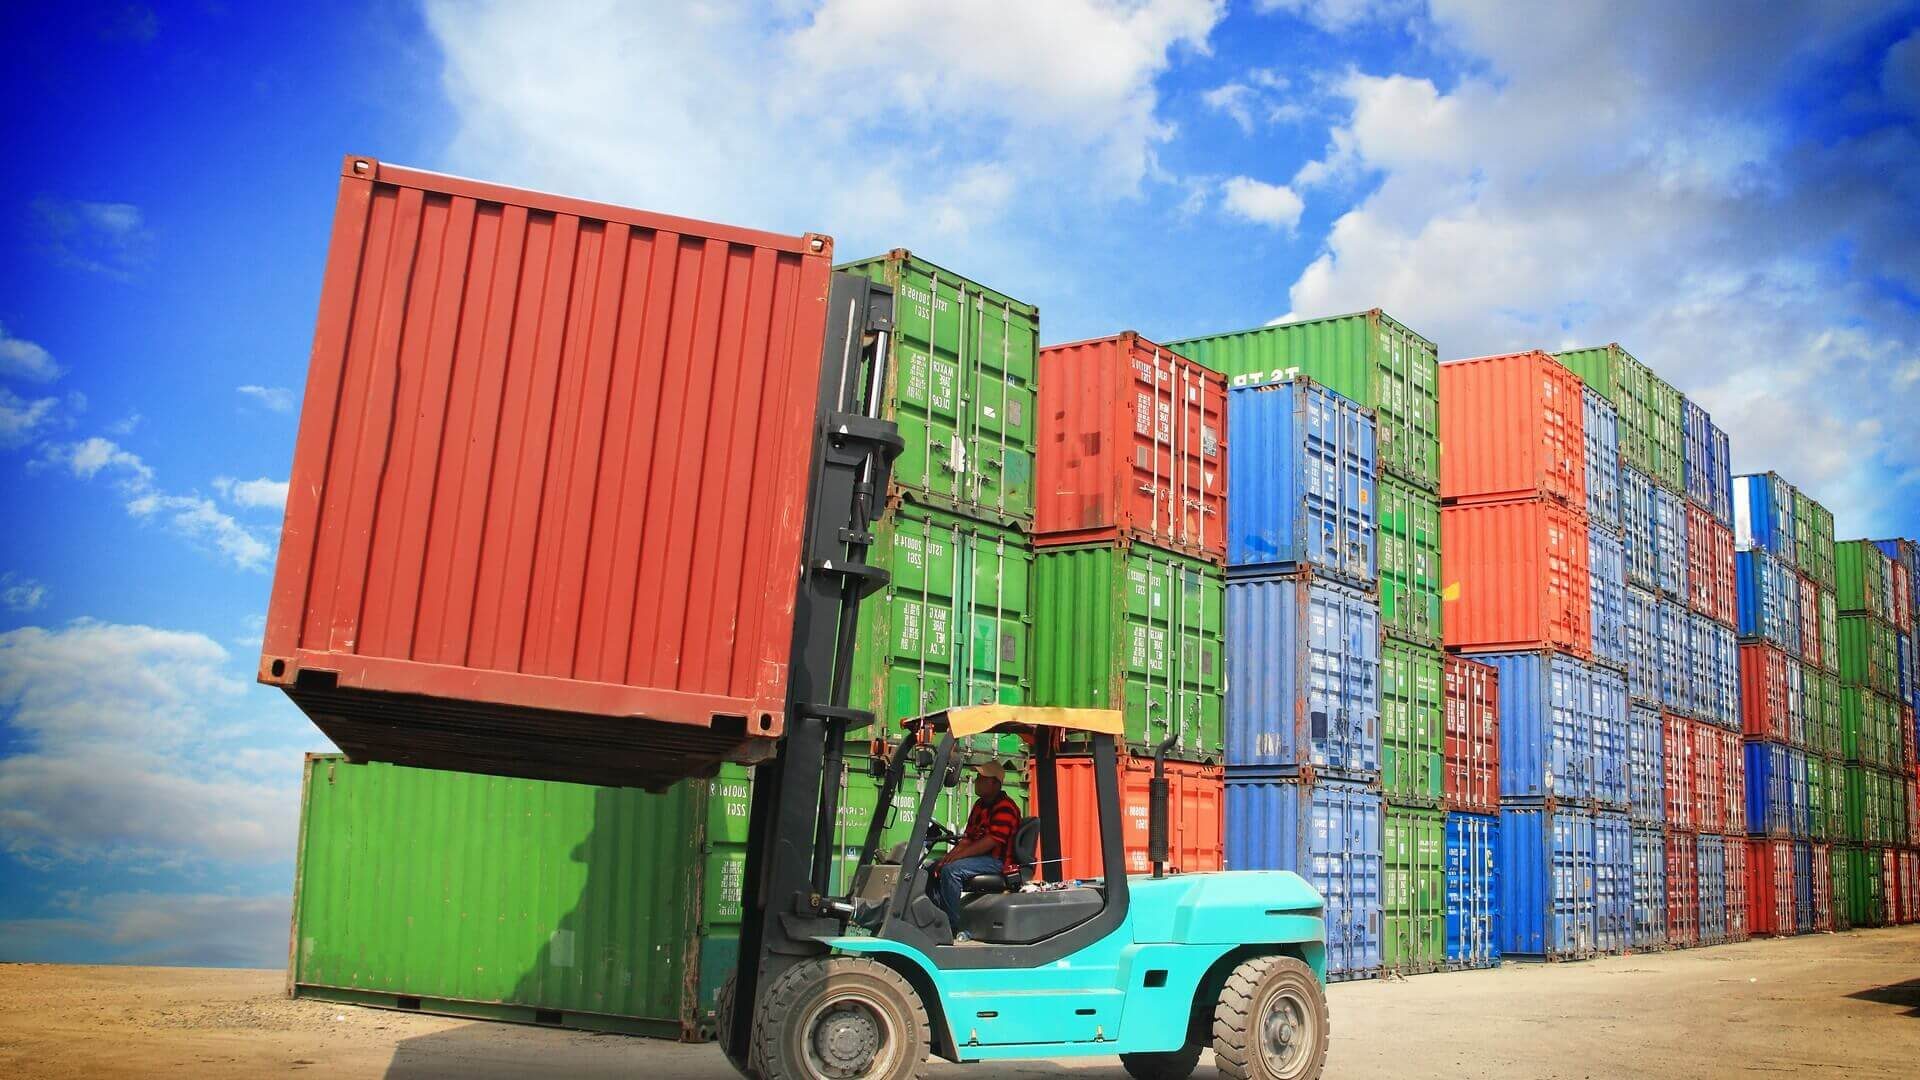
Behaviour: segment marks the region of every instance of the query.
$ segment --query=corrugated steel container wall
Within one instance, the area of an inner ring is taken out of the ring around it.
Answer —
[[[1748,831],[1757,835],[1784,837],[1789,834],[1788,767],[1787,757],[1789,748],[1779,742],[1747,742],[1744,750]]]
[[[1703,616],[1696,614],[1684,616],[1688,638],[1686,684],[1687,711],[1702,721],[1713,722],[1717,695],[1713,682],[1713,667],[1715,645],[1711,631],[1712,623]]]
[[[1322,896],[1326,926],[1327,967],[1330,977],[1351,976],[1377,970],[1381,962],[1382,809],[1379,794],[1358,783],[1331,781],[1307,784],[1297,780],[1236,770],[1226,784],[1227,868],[1233,870],[1288,870],[1302,875]]]
[[[1227,497],[1232,449],[1228,431],[1225,379],[1220,375],[1130,331],[1113,337],[1043,348],[1039,353],[1037,452],[1034,459],[1034,534],[1037,543],[1080,543],[1124,537],[1217,562],[1227,554]],[[1271,473],[1295,473],[1283,465],[1290,457],[1268,458]],[[1347,485],[1338,476],[1329,478],[1332,498]],[[1293,492],[1297,506],[1304,493]]]
[[[1812,679],[1812,667],[1789,658],[1786,669],[1788,677],[1788,706],[1789,712],[1787,742],[1797,747],[1804,746],[1818,734],[1813,725],[1818,703],[1819,686]]]
[[[1838,609],[1841,613],[1869,613],[1883,620],[1891,619],[1890,592],[1890,560],[1873,542],[1864,540],[1848,540],[1836,543],[1836,589]]]
[[[1595,899],[1595,945],[1598,953],[1623,953],[1634,944],[1634,836],[1625,814],[1601,811],[1594,814],[1595,828],[1594,879]]]
[[[1442,564],[1449,599],[1444,628],[1447,645],[1460,651],[1509,650],[1556,647],[1584,657],[1591,647],[1587,532],[1584,514],[1546,499],[1491,505],[1447,507],[1442,510]]]
[[[1712,559],[1714,552],[1711,517],[1705,509],[1689,502],[1685,511],[1688,538],[1686,572],[1686,600],[1690,609],[1703,614],[1712,614],[1715,608],[1713,589]]]
[[[1888,736],[1890,702],[1867,688],[1842,685],[1840,692],[1842,735],[1842,756],[1849,761],[1878,766],[1888,765],[1894,757]]]
[[[1806,744],[1809,751],[1828,758],[1839,758],[1844,752],[1843,724],[1839,704],[1839,687],[1836,679],[1822,671],[1804,671],[1805,684],[1804,692],[1812,701],[1809,711],[1813,721],[1807,733]]]
[[[1443,657],[1444,702],[1443,789],[1445,805],[1451,810],[1490,814],[1497,813],[1500,793],[1499,766],[1499,673],[1494,667],[1449,654]]]
[[[1835,930],[1834,913],[1833,879],[1830,846],[1823,843],[1810,844],[1810,856],[1807,868],[1808,894],[1812,909],[1809,932],[1822,932]]]
[[[1740,846],[1744,851],[1744,841],[1736,838],[1729,842],[1715,834],[1700,834],[1696,839],[1696,867],[1699,915],[1698,941],[1703,945],[1719,944],[1726,941],[1728,933],[1728,873],[1726,851],[1729,846]]]
[[[1689,399],[1682,399],[1683,429],[1684,490],[1689,501],[1710,513],[1713,504],[1712,459],[1710,430],[1712,426],[1709,416],[1705,410]]]
[[[1834,931],[1852,930],[1851,880],[1854,849],[1842,843],[1835,842],[1829,849],[1831,904]]]
[[[1583,388],[1579,377],[1543,352],[1532,352],[1450,361],[1439,366],[1440,440],[1448,452],[1441,459],[1442,502],[1462,504],[1544,496],[1584,511],[1586,491]]]
[[[1886,896],[1883,873],[1883,850],[1877,847],[1863,846],[1853,848],[1849,869],[1849,903],[1850,919],[1855,927],[1877,927],[1886,924]]]
[[[1714,623],[1710,629],[1710,639],[1713,646],[1713,654],[1710,666],[1713,684],[1712,721],[1732,731],[1740,731],[1740,671],[1739,648],[1734,631],[1724,624]]]
[[[1499,834],[1501,952],[1505,955],[1567,959],[1591,956],[1595,948],[1595,825],[1592,811],[1510,803],[1502,806]]]
[[[1438,493],[1439,465],[1436,346],[1377,309],[1363,312],[1169,342],[1171,348],[1227,375],[1233,385],[1303,374],[1376,412],[1379,427],[1378,450],[1383,470],[1406,479],[1421,490]]]
[[[1783,645],[1790,654],[1798,658],[1803,652],[1803,644],[1801,639],[1800,600],[1799,594],[1801,577],[1783,561],[1776,561],[1775,565],[1778,570],[1778,583],[1782,600],[1782,621],[1781,630],[1784,638]]]
[[[1420,644],[1440,645],[1443,625],[1442,604],[1441,511],[1437,494],[1421,491],[1390,475],[1379,479],[1379,592],[1383,618],[1390,633]]]
[[[1747,851],[1745,842],[1737,836],[1725,838],[1722,845],[1725,919],[1726,924],[1724,940],[1731,944],[1749,939],[1748,913],[1749,905],[1747,885]]]
[[[1721,823],[1721,832],[1733,835],[1744,835],[1747,831],[1746,804],[1746,775],[1742,737],[1735,731],[1720,730],[1716,732],[1721,741],[1720,753],[1725,765],[1723,772],[1723,797],[1721,801],[1725,815]]]
[[[1444,963],[1446,938],[1446,890],[1445,815],[1439,810],[1398,806],[1389,801],[1384,807],[1382,821],[1383,878],[1382,899],[1382,968],[1388,971],[1412,973],[1436,970]]]
[[[1875,545],[1888,560],[1890,564],[1898,564],[1904,567],[1907,585],[1905,603],[1909,612],[1920,617],[1920,545],[1909,539],[1874,540]],[[1831,514],[1827,511],[1824,522],[1829,541],[1832,535]]]
[[[1738,628],[1741,638],[1765,640],[1790,651],[1796,651],[1798,631],[1797,596],[1790,608],[1787,581],[1798,581],[1781,561],[1763,550],[1754,549],[1738,552],[1736,558]]]
[[[1233,434],[1228,455],[1233,487],[1226,514],[1227,562],[1231,568],[1284,570],[1306,568],[1372,591],[1378,578],[1375,425],[1372,415],[1355,403],[1303,378],[1280,383],[1238,387],[1228,394],[1229,427]]]
[[[1603,346],[1564,351],[1554,354],[1561,363],[1581,376],[1586,385],[1604,395],[1617,411],[1619,451],[1623,462],[1645,473],[1651,471],[1652,455],[1649,400],[1649,371],[1616,343]]]
[[[1688,947],[1699,944],[1698,848],[1696,836],[1693,832],[1670,828],[1664,833],[1666,867],[1668,940],[1673,946]]]
[[[1371,779],[1380,769],[1381,711],[1381,629],[1377,602],[1357,590],[1304,575],[1247,581],[1230,578],[1226,590],[1226,763],[1231,766],[1311,767],[1322,774]]]
[[[710,1030],[711,986],[702,1001],[701,933],[738,919],[737,876],[729,900],[724,867],[744,850],[727,835],[726,809],[745,810],[741,799],[711,800],[707,781],[683,781],[662,794],[375,764],[356,765],[334,755],[307,756],[295,888],[290,982],[296,996],[389,995],[417,998],[425,1011],[534,1020],[536,1011],[560,1013],[562,1026],[693,1039]]]
[[[1794,557],[1792,561],[1796,570],[1803,574],[1810,574],[1812,569],[1814,537],[1813,501],[1803,492],[1795,488],[1793,493],[1794,507]]]
[[[1380,787],[1387,800],[1422,806],[1438,806],[1443,798],[1444,692],[1441,651],[1387,638],[1380,650],[1381,747],[1380,756]]]
[[[1805,841],[1800,841],[1793,844],[1794,932],[1801,934],[1813,932],[1815,923],[1815,890],[1814,845]]]
[[[1717,521],[1710,521],[1705,529],[1707,566],[1709,571],[1709,608],[1705,613],[1723,625],[1733,627],[1737,625],[1738,590],[1736,585],[1735,552],[1731,528]],[[1693,535],[1690,531],[1690,544]]]
[[[1902,923],[1909,924],[1920,921],[1920,852],[1901,850],[1893,853],[1888,857],[1897,857],[1899,866],[1898,876],[1901,906],[1900,913]]]
[[[1826,840],[1832,838],[1827,828],[1830,819],[1827,803],[1829,762],[1818,754],[1809,753],[1805,756],[1806,776],[1806,795],[1807,835],[1816,840]]]
[[[1889,589],[1892,614],[1890,620],[1896,628],[1904,632],[1910,632],[1913,628],[1913,606],[1908,571],[1905,565],[1896,559],[1889,562],[1891,575]]]
[[[1625,588],[1623,608],[1630,694],[1636,700],[1658,703],[1660,699],[1660,656],[1657,601],[1653,595],[1644,589],[1629,585]]]
[[[1587,511],[1590,522],[1616,533],[1621,529],[1619,432],[1617,411],[1601,392],[1583,385],[1583,434],[1586,471]]]
[[[1824,663],[1824,656],[1821,650],[1819,615],[1819,594],[1817,586],[1810,577],[1800,573],[1795,586],[1797,634],[1800,645],[1800,656],[1810,664],[1817,665]]]
[[[1761,549],[1790,563],[1795,561],[1793,509],[1793,487],[1777,474],[1769,473],[1739,475],[1733,478],[1734,530],[1737,550]]]
[[[1654,512],[1654,489],[1651,479],[1637,470],[1623,466],[1620,473],[1623,548],[1626,558],[1626,578],[1629,584],[1650,591],[1658,591],[1660,575],[1655,539]]]
[[[1655,605],[1655,636],[1658,647],[1658,665],[1657,672],[1661,702],[1667,710],[1690,715],[1691,709],[1688,676],[1691,669],[1691,645],[1686,614],[1681,606],[1669,600],[1661,599]]]
[[[567,776],[587,757],[598,774],[630,767],[637,779],[670,780],[727,755],[751,757],[782,730],[794,607],[824,340],[831,243],[825,237],[776,235],[574,200],[348,158],[343,168],[259,673],[289,691],[341,747],[358,757]],[[337,690],[301,684],[306,670],[337,674]],[[595,748],[591,755],[553,748],[564,738]]]
[[[1685,603],[1688,597],[1688,545],[1686,503],[1683,497],[1665,489],[1656,488],[1653,493],[1654,554],[1656,583],[1660,592],[1671,599]]]
[[[1445,916],[1446,928],[1445,961],[1450,968],[1483,968],[1499,965],[1498,906],[1500,865],[1497,858],[1499,822],[1497,814],[1462,813],[1456,812],[1445,815]]]
[[[1741,730],[1751,738],[1784,741],[1789,737],[1788,684],[1787,668],[1791,660],[1776,646],[1758,642],[1740,644]]]
[[[1594,667],[1564,654],[1537,652],[1514,654],[1475,654],[1467,658],[1492,666],[1498,673],[1500,692],[1500,786],[1502,799],[1590,800],[1593,793]]]
[[[1165,764],[1169,787],[1168,870],[1186,873],[1218,871],[1223,868],[1223,770],[1218,766],[1169,761]],[[1055,760],[1061,823],[1061,874],[1067,878],[1098,876],[1104,863],[1095,789],[1094,763],[1092,757],[1062,756]],[[1148,834],[1150,790],[1154,762],[1143,758],[1124,759],[1119,766],[1119,786],[1126,866],[1130,874],[1150,873]],[[1035,790],[1036,776],[1029,776],[1028,790]],[[1029,772],[1038,767],[1030,760]]]
[[[1829,838],[1837,842],[1848,839],[1847,767],[1843,762],[1829,759],[1825,777],[1827,787],[1825,796],[1828,818],[1827,830]]]
[[[1654,457],[1649,471],[1664,489],[1685,495],[1683,394],[1656,375],[1649,375],[1650,429]]]
[[[1591,764],[1592,798],[1597,807],[1624,811],[1630,806],[1629,761],[1629,702],[1623,674],[1602,668],[1590,666],[1589,694],[1593,738]]]
[[[944,509],[1006,525],[1028,527],[1034,520],[1035,383],[1039,334],[1037,309],[898,248],[886,254],[846,264],[841,269],[892,285],[897,299],[885,401],[887,417],[899,425],[905,447],[891,468],[893,486]]]
[[[1703,831],[1724,831],[1727,814],[1725,799],[1727,792],[1726,775],[1730,766],[1725,747],[1718,731],[1706,724],[1689,720],[1689,736],[1693,744],[1691,763],[1693,770],[1691,789],[1695,802],[1691,820],[1695,827]]]
[[[1631,947],[1637,950],[1659,949],[1668,945],[1666,851],[1665,839],[1659,827],[1634,825],[1631,830],[1632,858],[1630,884],[1632,895],[1632,926]]]
[[[1829,589],[1821,588],[1818,594],[1820,614],[1820,665],[1825,672],[1837,674],[1839,668],[1838,617],[1837,601],[1834,593]]]
[[[1794,899],[1795,889],[1793,843],[1786,840],[1755,839],[1747,841],[1747,873],[1750,932],[1755,935],[1791,935],[1794,931]]]
[[[1897,638],[1891,626],[1878,618],[1864,614],[1840,615],[1838,621],[1839,675],[1844,684],[1864,686],[1891,697],[1899,688],[1898,675]]]
[[[1691,721],[1682,716],[1668,713],[1662,716],[1663,732],[1663,796],[1664,820],[1670,828],[1693,829],[1700,825],[1695,816],[1694,776],[1695,772]]]
[[[849,705],[875,712],[884,731],[896,732],[900,721],[948,706],[989,703],[1020,704],[1031,702],[1034,550],[1022,533],[902,501],[873,526],[876,541],[868,561],[891,572],[889,584],[861,605]]]
[[[1787,767],[1787,821],[1789,834],[1797,838],[1804,838],[1810,835],[1810,809],[1808,791],[1809,778],[1805,751],[1797,748],[1789,748],[1786,755]]]
[[[1596,663],[1624,671],[1628,665],[1625,565],[1622,543],[1618,536],[1595,524],[1589,523],[1589,597],[1592,658]]]
[[[1634,821],[1656,824],[1665,820],[1664,795],[1664,779],[1663,726],[1660,712],[1654,707],[1636,703],[1630,706],[1628,721],[1628,758],[1629,816]]]
[[[1850,763],[1845,768],[1845,838],[1856,843],[1878,843],[1887,831],[1882,819],[1882,802],[1879,797],[1878,774],[1869,767]]]
[[[1176,736],[1175,756],[1189,760],[1218,760],[1223,748],[1224,670],[1222,655],[1224,620],[1224,574],[1214,565],[1141,545],[1119,544],[1047,548],[1035,552],[1034,700],[1054,705],[1123,709],[1130,747],[1149,751],[1170,734]]]
[[[1710,424],[1711,451],[1713,456],[1712,469],[1713,495],[1712,510],[1717,521],[1731,529],[1734,523],[1731,467],[1730,439],[1727,432],[1718,426]]]

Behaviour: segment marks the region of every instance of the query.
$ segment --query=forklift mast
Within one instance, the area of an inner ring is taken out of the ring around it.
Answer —
[[[888,572],[867,562],[872,520],[884,502],[892,461],[903,445],[895,424],[881,419],[894,303],[891,287],[855,275],[835,272],[831,286],[804,537],[802,575],[796,595],[786,733],[774,757],[756,768],[743,885],[740,949],[730,1028],[719,1033],[726,1051],[735,1062],[747,1062],[758,991],[793,964],[826,951],[816,938],[843,932],[846,919],[822,907],[832,856],[832,828],[838,814],[839,784],[821,782],[840,773],[847,734],[874,723],[872,713],[849,709],[853,648],[861,599],[887,585]]]

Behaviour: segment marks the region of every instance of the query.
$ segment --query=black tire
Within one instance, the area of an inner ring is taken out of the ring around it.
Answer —
[[[1227,978],[1214,1013],[1214,1047],[1219,1073],[1237,1080],[1315,1080],[1322,1075],[1329,1043],[1328,1011],[1323,988],[1307,964],[1288,956],[1263,956],[1243,963]]]
[[[729,1037],[732,1025],[732,1017],[736,1006],[737,986],[737,975],[729,975],[716,993],[715,1006],[716,1027],[715,1037],[731,1065],[744,1076],[753,1077],[758,1075],[758,1071],[750,1067],[750,1063],[735,1058],[730,1048]]]
[[[915,990],[903,977],[882,963],[862,957],[830,956],[804,961],[783,973],[761,997],[756,1013],[754,1067],[769,1080],[906,1080],[918,1074],[928,1055],[930,1024],[927,1011]]]
[[[1130,1053],[1119,1055],[1123,1066],[1133,1080],[1186,1080],[1194,1072],[1203,1047],[1199,1044],[1190,1044],[1176,1051]]]

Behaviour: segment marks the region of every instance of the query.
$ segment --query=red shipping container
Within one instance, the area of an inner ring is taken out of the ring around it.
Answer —
[[[1696,827],[1694,744],[1691,730],[1692,720],[1676,714],[1663,713],[1663,798],[1665,822],[1670,827],[1690,830]]]
[[[1589,543],[1585,513],[1543,498],[1517,502],[1447,507],[1442,510],[1442,562],[1445,644],[1464,651],[1509,651],[1556,648],[1583,658],[1590,652],[1591,635],[1588,569]]]
[[[1716,611],[1713,573],[1713,547],[1710,536],[1713,519],[1709,511],[1689,501],[1686,505],[1687,541],[1686,550],[1688,607],[1695,612],[1712,617]]]
[[[1169,872],[1216,872],[1223,867],[1224,772],[1222,767],[1170,761],[1165,764],[1169,785]],[[1066,878],[1100,876],[1103,864],[1092,757],[1066,756],[1056,759],[1062,850],[1061,874]],[[1130,757],[1120,763],[1121,814],[1128,871],[1137,875],[1152,872],[1148,858],[1149,793],[1154,764],[1150,758]],[[1030,776],[1030,791],[1037,790],[1037,776]]]
[[[1888,562],[1891,568],[1892,610],[1895,628],[1902,632],[1912,632],[1915,614],[1912,609],[1911,577],[1905,560],[1895,559]]]
[[[1812,844],[1811,849],[1812,901],[1813,905],[1812,929],[1817,932],[1834,930],[1832,905],[1831,874],[1831,850],[1828,844]]]
[[[1702,722],[1687,720],[1692,745],[1692,794],[1694,801],[1692,823],[1701,832],[1724,832],[1727,811],[1725,806],[1726,786],[1726,761],[1723,743],[1718,729]]]
[[[1583,382],[1579,376],[1542,351],[1450,361],[1439,366],[1439,421],[1441,446],[1441,492],[1443,503],[1458,504],[1505,501],[1543,496],[1584,511],[1586,503]]]
[[[1730,836],[1724,840],[1724,875],[1727,899],[1726,916],[1727,935],[1724,942],[1729,943],[1747,940],[1749,936],[1750,897],[1748,888],[1747,849],[1742,837]]]
[[[1668,941],[1675,946],[1689,947],[1698,944],[1699,908],[1697,869],[1696,834],[1689,830],[1669,828],[1665,832]]]
[[[1809,664],[1821,665],[1823,661],[1819,623],[1819,596],[1817,584],[1806,574],[1797,574],[1799,603],[1798,618],[1801,647],[1801,658]]]
[[[671,780],[722,760],[763,758],[782,734],[833,256],[828,237],[777,235],[520,190],[347,157],[340,184],[261,659],[259,679],[283,687],[351,757],[601,783]]]
[[[1711,555],[1712,605],[1707,614],[1716,621],[1730,628],[1736,628],[1738,595],[1735,565],[1735,541],[1731,528],[1709,517],[1706,522],[1705,534]],[[1691,546],[1693,536],[1698,534],[1690,532],[1689,541]]]
[[[1920,922],[1920,853],[1910,850],[1890,850],[1887,862],[1897,862],[1898,907],[1899,921],[1903,923]]]
[[[1793,847],[1792,841],[1757,838],[1746,840],[1747,854],[1746,876],[1750,933],[1757,936],[1789,936],[1795,932],[1795,889]],[[1738,841],[1729,839],[1729,846]]]
[[[1724,814],[1722,830],[1730,835],[1738,836],[1746,834],[1745,769],[1744,741],[1740,733],[1722,729],[1714,728],[1721,741],[1721,752],[1724,765],[1722,772],[1724,780]]]
[[[1129,331],[1113,337],[1043,348],[1039,353],[1035,544],[1073,544],[1125,536],[1156,546],[1222,562],[1226,553],[1226,386],[1225,377]]]
[[[1784,651],[1772,645],[1756,642],[1740,644],[1739,649],[1740,684],[1742,731],[1749,738],[1789,742],[1790,722],[1787,681],[1787,657]]]
[[[1498,671],[1491,666],[1449,654],[1444,659],[1444,708],[1443,791],[1446,808],[1451,811],[1497,814],[1499,809]]]
[[[1909,807],[1908,820],[1909,832],[1907,843],[1920,848],[1920,768],[1910,764],[1904,777]],[[1908,710],[1906,715],[1910,722],[1912,718],[1912,711]]]

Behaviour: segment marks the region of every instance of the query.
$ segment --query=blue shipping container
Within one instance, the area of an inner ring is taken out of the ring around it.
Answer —
[[[1651,591],[1659,590],[1659,574],[1655,535],[1654,487],[1650,477],[1623,463],[1620,470],[1622,532],[1626,563],[1626,578],[1629,584]]]
[[[1602,953],[1621,953],[1631,947],[1633,936],[1633,840],[1631,827],[1625,814],[1602,811],[1594,815],[1595,949]]]
[[[1667,943],[1667,918],[1666,855],[1664,833],[1659,827],[1633,827],[1632,834],[1633,947],[1637,949],[1659,948]]]
[[[1629,584],[1625,589],[1623,603],[1629,692],[1633,699],[1656,703],[1661,699],[1659,678],[1660,654],[1657,620],[1657,600],[1650,591]]]
[[[1813,932],[1814,896],[1814,866],[1812,845],[1804,840],[1793,843],[1795,893],[1794,904],[1795,929],[1797,933],[1805,934]]]
[[[1787,723],[1785,737],[1786,744],[1798,746],[1803,745],[1808,741],[1807,719],[1808,703],[1806,669],[1798,660],[1789,657],[1784,660],[1784,682]]]
[[[1620,673],[1592,666],[1589,686],[1593,736],[1591,764],[1592,798],[1598,807],[1625,812],[1630,805],[1629,760],[1629,703],[1624,676]]]
[[[1322,894],[1325,908],[1327,962],[1329,978],[1354,978],[1378,971],[1381,963],[1382,812],[1379,794],[1356,782],[1323,781],[1311,785],[1258,770],[1229,770],[1226,783],[1225,858],[1229,870],[1287,870],[1301,875]]]
[[[1738,631],[1741,638],[1768,641],[1797,655],[1799,616],[1797,601],[1797,576],[1789,565],[1764,550],[1752,549],[1737,552],[1735,557]],[[1793,586],[1791,605],[1788,589]]]
[[[1593,680],[1597,669],[1573,657],[1553,652],[1462,654],[1499,670],[1500,788],[1502,798],[1554,799],[1584,802],[1593,799]]]
[[[1744,747],[1746,812],[1747,828],[1749,835],[1784,837],[1790,834],[1790,820],[1788,747],[1780,743],[1749,741]]]
[[[1308,763],[1324,774],[1354,779],[1377,778],[1379,767],[1380,710],[1380,614],[1376,599],[1355,589],[1302,574],[1244,581],[1230,576],[1226,588],[1226,708],[1225,757],[1227,765],[1295,768]]]
[[[1790,563],[1795,562],[1795,529],[1793,487],[1774,472],[1733,477],[1731,483],[1736,550],[1762,549]]]
[[[1691,699],[1688,687],[1688,675],[1692,665],[1687,613],[1681,605],[1670,600],[1660,598],[1655,605],[1655,638],[1658,651],[1657,672],[1660,703],[1670,712],[1691,716]]]
[[[1634,702],[1628,713],[1628,758],[1629,816],[1633,821],[1657,825],[1664,821],[1664,757],[1663,752],[1664,726],[1659,708]]]
[[[1499,884],[1500,942],[1502,955],[1564,959],[1592,956],[1595,948],[1595,825],[1592,811],[1539,805],[1503,804],[1498,839],[1500,874]]]
[[[1698,613],[1689,613],[1685,618],[1688,638],[1686,684],[1687,713],[1702,720],[1711,720],[1711,707],[1714,697],[1710,683],[1710,665],[1714,647],[1709,629],[1710,621]]]
[[[1711,509],[1713,500],[1711,437],[1710,432],[1712,425],[1708,413],[1690,399],[1683,399],[1683,454],[1685,487],[1688,500],[1704,508]]]
[[[1452,967],[1479,968],[1496,966],[1500,959],[1498,924],[1499,861],[1496,856],[1499,821],[1492,815],[1449,813],[1445,821],[1445,861],[1446,963]]]
[[[1713,492],[1712,513],[1718,522],[1731,528],[1734,524],[1732,486],[1730,444],[1728,433],[1717,425],[1710,425],[1710,441],[1712,456],[1712,472]]]
[[[1583,385],[1587,500],[1589,522],[1617,534],[1621,526],[1618,431],[1617,412],[1612,404],[1593,388]]]
[[[1687,564],[1687,527],[1684,498],[1663,488],[1653,491],[1654,521],[1654,546],[1655,572],[1657,588],[1664,595],[1684,603],[1688,597]]]
[[[1592,657],[1595,663],[1625,671],[1627,664],[1625,593],[1625,566],[1623,545],[1617,535],[1595,524],[1589,524],[1589,589]]]
[[[1811,829],[1806,752],[1798,748],[1789,748],[1786,755],[1787,767],[1787,809],[1788,831],[1791,836],[1804,839],[1811,835]]]
[[[1353,401],[1308,380],[1297,378],[1283,382],[1231,388],[1228,395],[1228,429],[1234,433],[1228,451],[1228,567],[1281,571],[1308,569],[1365,589],[1374,589],[1377,578],[1376,430],[1373,415]]]
[[[1699,943],[1703,945],[1718,944],[1727,940],[1728,924],[1728,899],[1725,852],[1725,840],[1719,835],[1701,834],[1696,837],[1696,867],[1698,887]],[[1732,843],[1745,843],[1737,838]]]
[[[1708,662],[1708,673],[1710,682],[1709,721],[1734,731],[1741,729],[1739,693],[1739,656],[1737,639],[1732,629],[1708,619],[1708,640],[1711,650]]]

